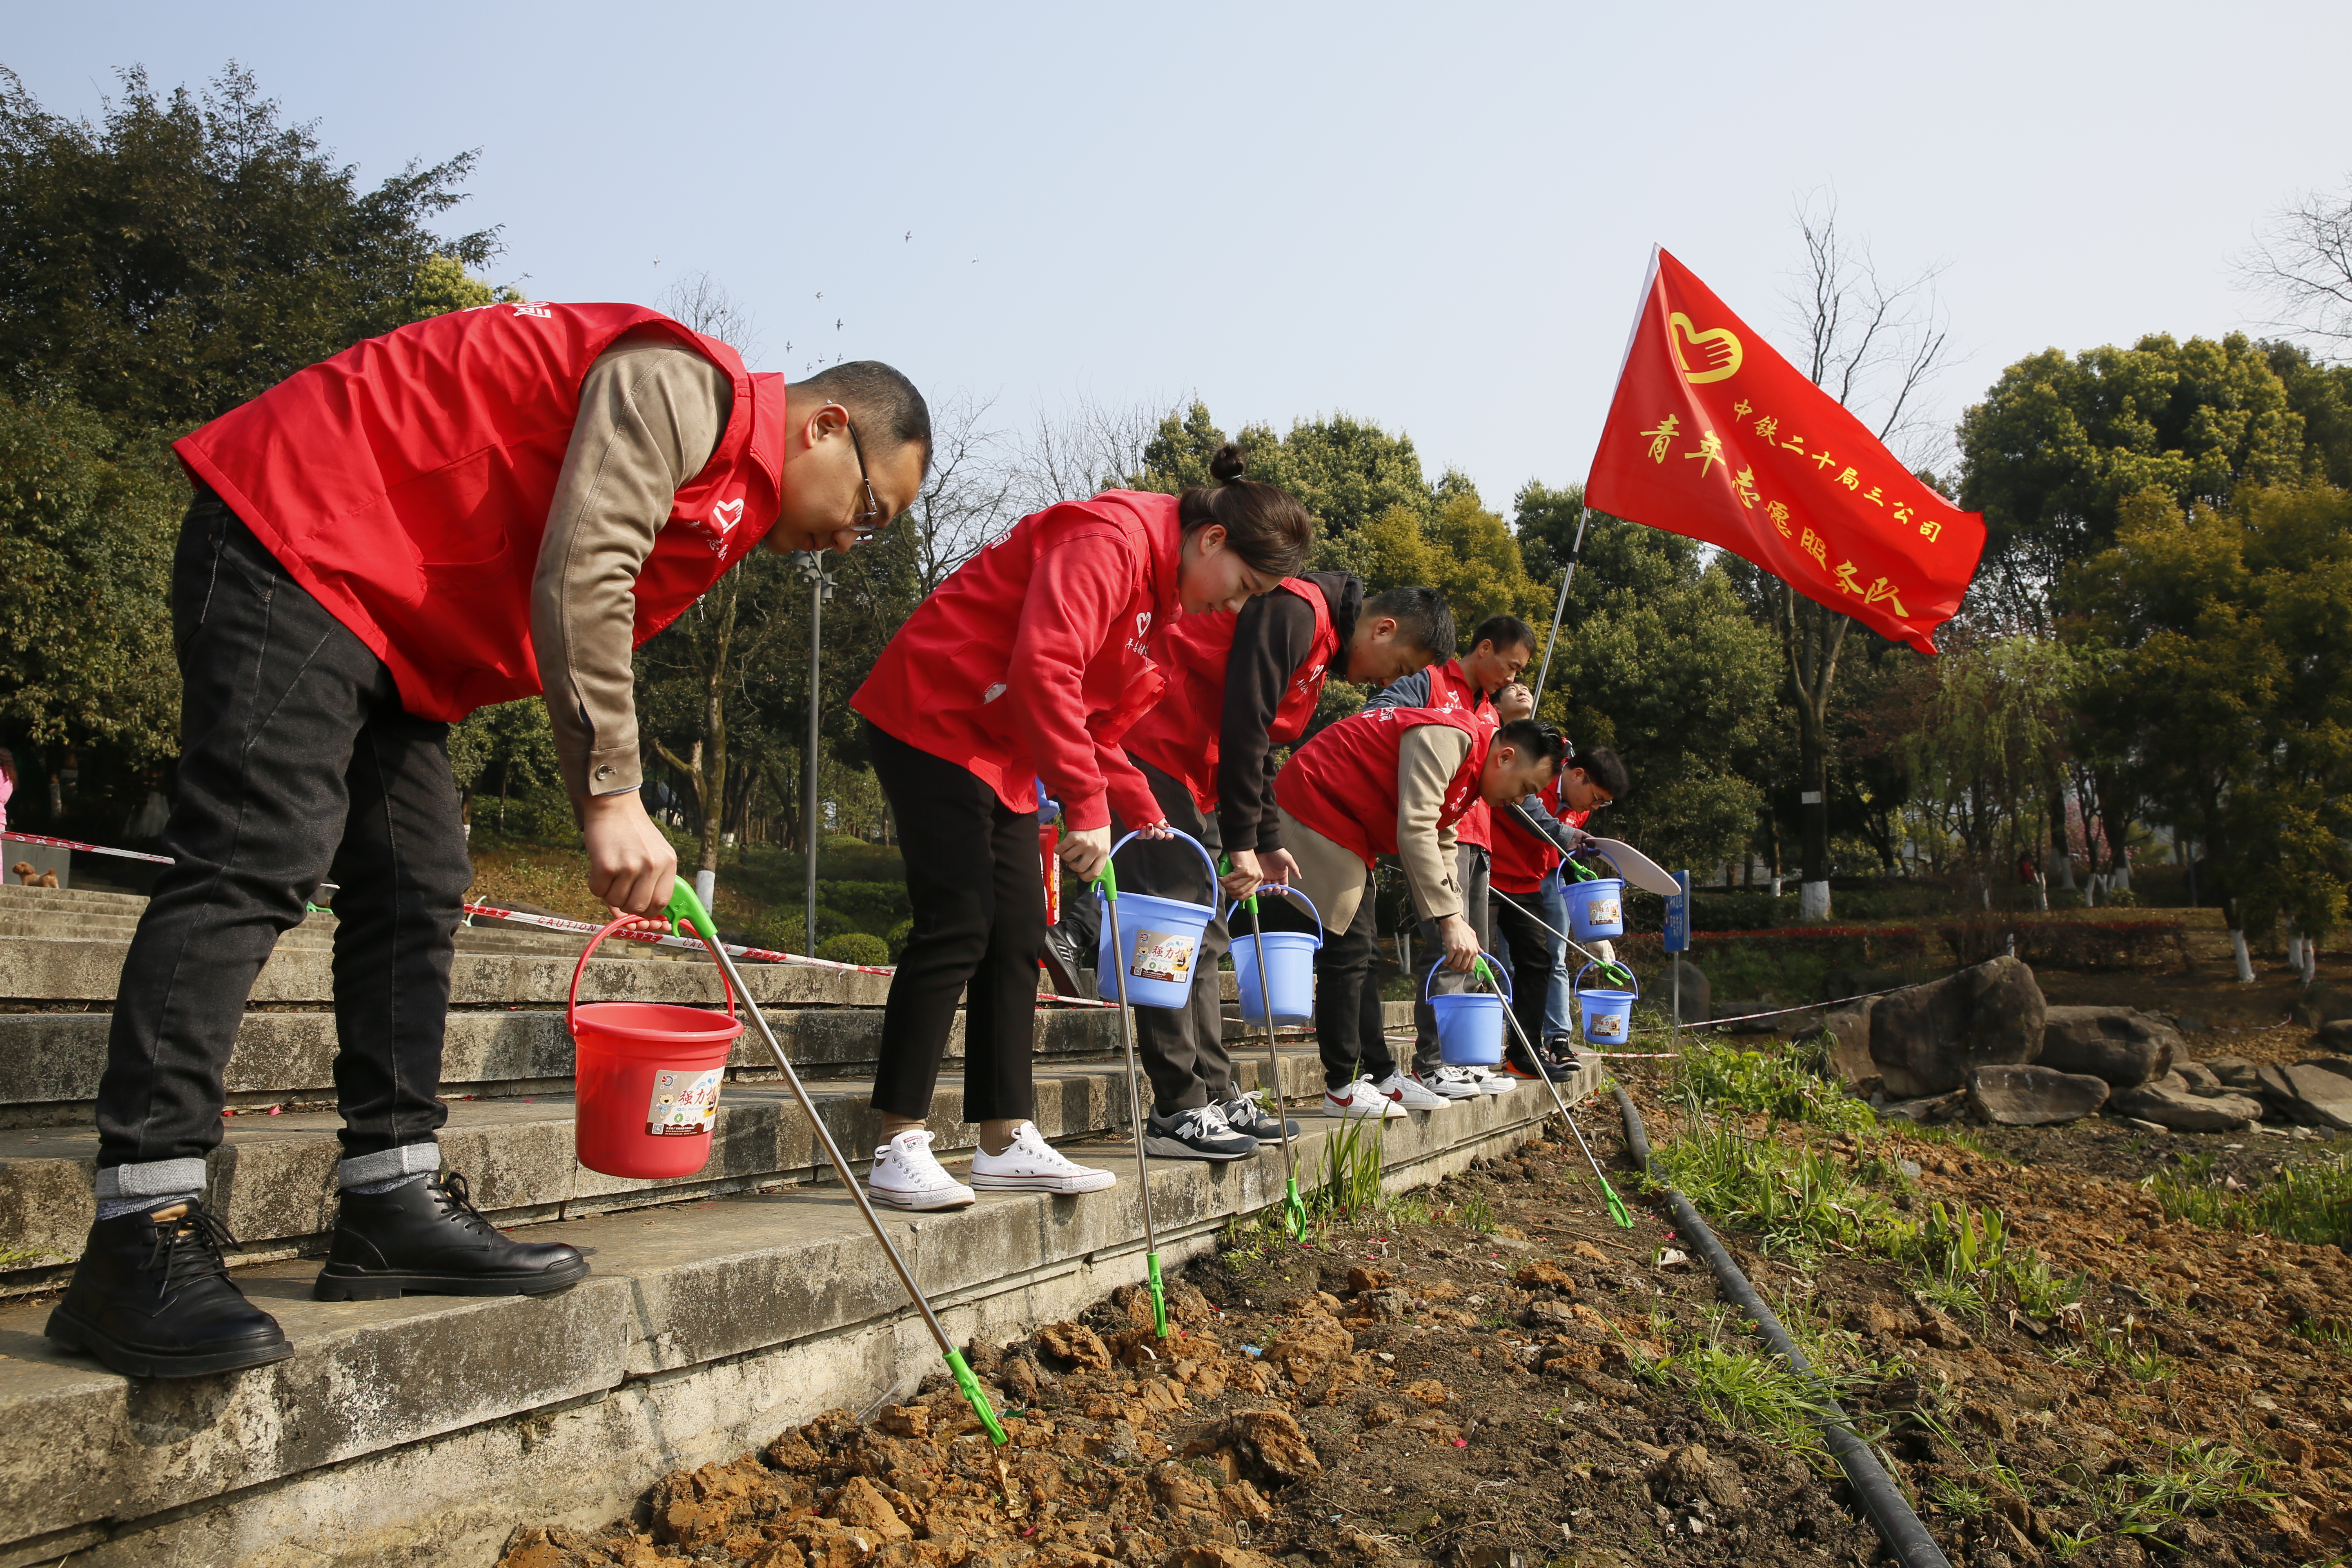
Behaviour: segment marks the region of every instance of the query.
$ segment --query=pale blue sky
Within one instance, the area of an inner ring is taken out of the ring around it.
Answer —
[[[706,269],[758,314],[755,367],[801,373],[814,353],[888,359],[930,391],[996,394],[1007,422],[1081,394],[1114,402],[1201,394],[1224,426],[1342,410],[1410,431],[1431,469],[1463,468],[1497,506],[1524,480],[1581,479],[1605,410],[1650,244],[1662,242],[1783,348],[1795,196],[1833,185],[1844,224],[1896,272],[1937,262],[1962,363],[1932,390],[1948,422],[2014,358],[2050,344],[2074,350],[2156,330],[2215,334],[2263,314],[2230,285],[2228,259],[2281,200],[2352,171],[2341,62],[2352,57],[2352,6],[2344,4],[1452,5],[29,5],[9,0],[0,58],[53,110],[94,113],[116,68],[143,62],[158,84],[202,83],[232,56],[369,177],[475,146],[484,153],[460,220],[506,227],[498,276],[550,298],[650,300],[680,273]]]

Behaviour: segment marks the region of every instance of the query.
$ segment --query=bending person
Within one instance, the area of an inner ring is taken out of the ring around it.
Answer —
[[[1368,890],[1376,857],[1393,853],[1402,865],[1414,904],[1442,946],[1441,963],[1454,973],[1468,975],[1482,947],[1466,917],[1455,858],[1457,826],[1475,805],[1520,800],[1550,782],[1564,747],[1556,730],[1529,719],[1514,720],[1489,732],[1467,714],[1444,709],[1371,708],[1328,727],[1295,754],[1276,783],[1286,847],[1299,871],[1298,880],[1335,930],[1349,926]],[[1361,1003],[1371,955],[1368,946],[1358,963],[1327,946],[1318,967],[1317,1034],[1326,1078],[1325,1115],[1337,1118],[1402,1116],[1412,1108],[1391,1055],[1360,1034]]]
[[[1577,1071],[1572,1052],[1576,1026],[1570,1015],[1566,900],[1559,879],[1563,855],[1590,838],[1582,827],[1591,816],[1612,805],[1630,785],[1625,766],[1613,750],[1599,748],[1568,756],[1550,786],[1518,807],[1494,813],[1492,924],[1512,968],[1514,1014],[1540,1054],[1531,1058],[1514,1038],[1507,1058],[1508,1071],[1517,1077],[1563,1079]]]
[[[1290,578],[1233,615],[1183,617],[1170,627],[1160,643],[1171,682],[1160,703],[1129,731],[1126,747],[1166,820],[1233,860],[1193,972],[1188,1009],[1138,1008],[1134,1026],[1156,1100],[1145,1140],[1150,1152],[1171,1158],[1235,1159],[1283,1131],[1257,1093],[1238,1094],[1223,1034],[1219,963],[1230,946],[1223,902],[1292,879],[1297,868],[1284,847],[1274,795],[1276,748],[1297,741],[1312,719],[1328,678],[1360,684],[1386,684],[1450,654],[1455,632],[1444,599],[1427,587],[1396,587],[1366,601],[1361,581],[1333,571]],[[1190,901],[1202,896],[1203,868],[1187,846],[1172,841],[1131,848],[1121,888]],[[1276,911],[1283,900],[1261,900],[1261,917],[1269,930],[1304,925]]]
[[[956,571],[901,626],[853,700],[901,839],[914,922],[889,990],[873,1107],[884,1115],[868,1187],[876,1201],[924,1211],[972,1203],[976,1187],[1082,1194],[1113,1185],[1112,1173],[1076,1165],[1048,1145],[1034,1125],[1031,1050],[1045,907],[1037,839],[1038,784],[1064,805],[1063,863],[1081,879],[1097,877],[1110,850],[1112,805],[1150,837],[1169,831],[1147,783],[1118,748],[1128,729],[1160,699],[1166,678],[1147,649],[1152,631],[1176,616],[1233,610],[1275,587],[1301,563],[1314,534],[1307,510],[1283,489],[1242,479],[1242,454],[1228,444],[1212,460],[1217,484],[1175,495],[1115,490],[1034,513]],[[939,1165],[926,1124],[960,996],[966,1010],[964,1119],[981,1124],[969,1187]]]

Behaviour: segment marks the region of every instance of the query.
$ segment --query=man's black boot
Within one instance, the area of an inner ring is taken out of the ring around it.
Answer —
[[[328,1301],[389,1299],[407,1292],[490,1296],[550,1294],[569,1289],[590,1272],[589,1263],[570,1245],[518,1243],[496,1228],[472,1206],[465,1177],[455,1172],[374,1194],[343,1191],[328,1261],[313,1287],[316,1299]]]
[[[46,1336],[66,1350],[89,1352],[112,1371],[131,1377],[181,1377],[227,1372],[285,1359],[294,1352],[273,1317],[249,1302],[229,1279],[221,1249],[235,1239],[199,1200],[95,1222],[68,1291],[47,1322]]]

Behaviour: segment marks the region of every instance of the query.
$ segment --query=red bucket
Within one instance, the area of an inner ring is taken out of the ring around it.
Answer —
[[[609,1176],[635,1178],[672,1178],[694,1175],[708,1163],[713,1141],[711,1131],[728,1057],[744,1025],[736,1017],[732,988],[727,993],[728,1015],[723,1020],[709,1011],[667,1004],[613,1002],[579,1005],[576,994],[587,962],[601,941],[635,917],[623,917],[595,934],[576,965],[567,1006],[567,1026],[575,1042],[576,1078],[575,1152],[581,1164]]]

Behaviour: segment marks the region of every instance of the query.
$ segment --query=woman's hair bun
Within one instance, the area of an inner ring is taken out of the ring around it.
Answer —
[[[1247,459],[1241,448],[1235,444],[1228,442],[1219,447],[1211,458],[1210,474],[1220,482],[1229,482],[1241,479],[1246,468]]]

